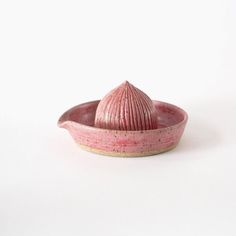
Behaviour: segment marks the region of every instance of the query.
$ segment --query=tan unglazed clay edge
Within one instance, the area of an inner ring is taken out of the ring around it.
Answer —
[[[140,157],[156,155],[162,153],[169,151],[175,148],[178,144],[173,145],[167,148],[161,149],[157,151],[144,152],[136,153],[132,153],[114,152],[107,152],[102,150],[89,147],[85,145],[79,144],[78,144],[81,148],[87,151],[99,154],[106,156],[119,157]]]

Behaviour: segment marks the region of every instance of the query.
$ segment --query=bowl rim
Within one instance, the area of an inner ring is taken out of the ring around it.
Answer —
[[[76,126],[78,126],[82,128],[88,129],[92,131],[97,131],[102,132],[102,131],[118,133],[122,134],[133,133],[135,134],[140,133],[158,131],[160,132],[165,131],[176,128],[182,125],[187,123],[188,119],[188,115],[186,111],[179,107],[173,104],[157,100],[151,100],[155,103],[160,103],[165,105],[168,107],[172,107],[174,108],[183,114],[184,118],[180,122],[176,123],[176,124],[161,128],[145,130],[118,130],[110,129],[100,128],[93,126],[86,125],[76,121],[69,120],[69,114],[76,109],[82,106],[87,105],[91,103],[98,103],[101,101],[99,100],[92,100],[94,101],[90,101],[83,103],[77,105],[72,107],[63,113],[60,117],[57,123],[57,124],[61,129],[66,123],[70,123]]]

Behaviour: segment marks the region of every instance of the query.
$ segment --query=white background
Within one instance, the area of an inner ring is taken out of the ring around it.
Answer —
[[[47,0],[35,1],[21,1],[1,0],[0,5],[0,236],[27,236],[68,235],[72,236],[111,235],[159,235],[192,236],[199,235],[236,236],[236,95],[236,2],[228,0],[133,1],[129,0],[121,1],[58,1]],[[110,90],[124,81],[128,80],[148,94],[151,98],[177,104],[189,113],[189,122],[181,143],[175,150],[153,157],[128,159],[106,157],[88,153],[79,149],[66,131],[58,128],[56,124],[60,115],[69,108],[80,103],[101,98]]]

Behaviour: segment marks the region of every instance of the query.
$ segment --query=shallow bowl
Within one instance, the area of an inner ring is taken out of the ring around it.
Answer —
[[[78,105],[65,112],[60,118],[58,122],[58,126],[67,129],[75,141],[83,148],[89,151],[105,155],[127,157],[133,157],[153,155],[173,149],[179,142],[184,131],[188,118],[187,113],[177,106],[167,103],[159,101],[153,101],[154,104],[158,112],[158,117],[159,125],[158,129],[138,131],[126,131],[103,129],[94,127],[95,114],[98,105],[100,101],[93,101]]]

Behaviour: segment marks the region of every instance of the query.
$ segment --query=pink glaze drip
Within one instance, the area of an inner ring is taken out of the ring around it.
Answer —
[[[131,131],[158,129],[158,124],[157,111],[151,99],[143,92],[128,82],[126,81],[118,87],[114,89],[103,98],[99,104],[97,108],[95,119],[95,127],[106,129]]]

